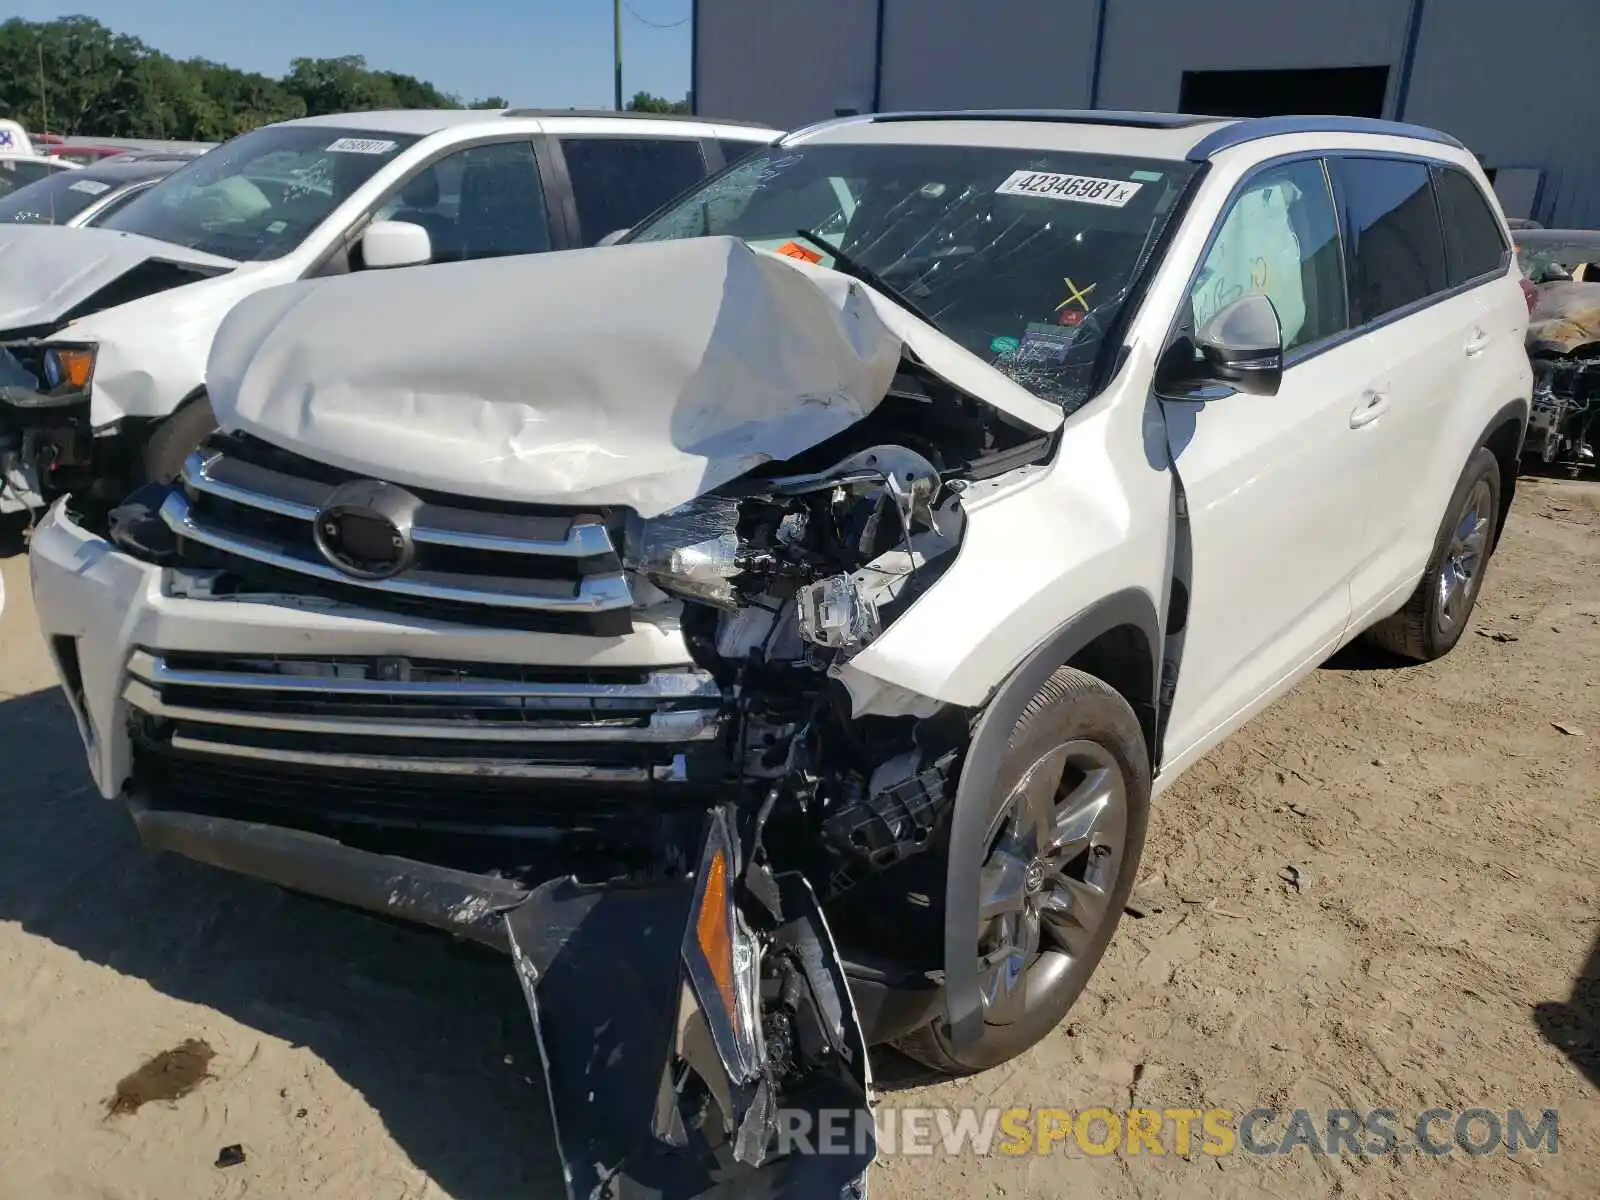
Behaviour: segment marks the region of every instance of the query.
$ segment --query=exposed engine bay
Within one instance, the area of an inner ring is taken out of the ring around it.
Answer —
[[[1596,461],[1592,437],[1600,410],[1600,283],[1575,279],[1572,268],[1552,258],[1566,247],[1555,246],[1530,252],[1527,267],[1533,274],[1527,346],[1534,373],[1531,416],[1526,445],[1546,464],[1562,464],[1573,470],[1595,467]]]

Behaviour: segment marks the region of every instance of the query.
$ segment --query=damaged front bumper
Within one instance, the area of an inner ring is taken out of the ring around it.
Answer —
[[[96,439],[90,423],[90,391],[94,358],[93,346],[48,345],[34,341],[0,344],[0,514],[40,509],[62,492],[89,482],[97,452]]]

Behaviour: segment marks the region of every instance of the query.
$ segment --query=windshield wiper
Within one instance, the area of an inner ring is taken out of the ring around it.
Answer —
[[[841,249],[818,235],[806,229],[799,229],[796,234],[833,257],[836,269],[861,281],[881,292],[923,322],[936,329],[938,325],[924,310],[897,288],[883,280],[875,271],[850,257]]]

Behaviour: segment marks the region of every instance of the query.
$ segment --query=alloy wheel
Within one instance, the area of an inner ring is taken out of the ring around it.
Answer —
[[[1110,899],[1122,868],[1126,846],[1127,802],[1123,773],[1109,751],[1093,741],[1077,740],[1057,746],[1034,761],[1007,797],[990,830],[990,854],[980,871],[980,977],[986,1022],[996,1025],[1013,1024],[1062,989],[1080,982],[1118,917]]]

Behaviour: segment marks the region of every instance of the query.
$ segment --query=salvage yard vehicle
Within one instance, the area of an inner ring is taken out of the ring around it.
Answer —
[[[531,1004],[571,1195],[854,1195],[872,1155],[866,1045],[890,1041],[941,1073],[979,1072],[1025,1052],[1058,1025],[1104,955],[1136,876],[1153,797],[1233,730],[1362,632],[1413,660],[1445,655],[1465,630],[1510,499],[1529,409],[1528,318],[1508,232],[1474,157],[1449,137],[1416,127],[1344,118],[1230,120],[1100,112],[901,114],[842,119],[788,135],[646,220],[612,248],[290,285],[240,303],[217,336],[207,380],[220,425],[170,486],[146,486],[109,512],[74,497],[54,506],[31,543],[37,607],[102,795],[125,799],[146,845],[510,949]],[[784,1130],[843,1116],[843,1154],[798,1154]]]
[[[1539,230],[1516,232],[1519,263],[1532,289],[1527,346],[1534,370],[1533,409],[1527,451],[1546,464],[1560,464],[1573,471],[1596,466],[1592,436],[1600,409],[1600,231]]]
[[[0,198],[0,224],[33,224],[75,226],[94,224],[150,186],[194,159],[195,154],[122,154],[72,172],[58,172]]]
[[[778,131],[736,124],[652,116],[511,110],[374,112],[314,117],[260,128],[227,142],[81,230],[0,225],[0,513],[34,510],[69,490],[119,498],[139,481],[173,479],[188,452],[214,427],[202,380],[215,328],[245,295],[282,283],[374,269],[522,254],[587,245],[641,218],[750,148],[769,144]],[[64,166],[40,157],[40,172]]]

